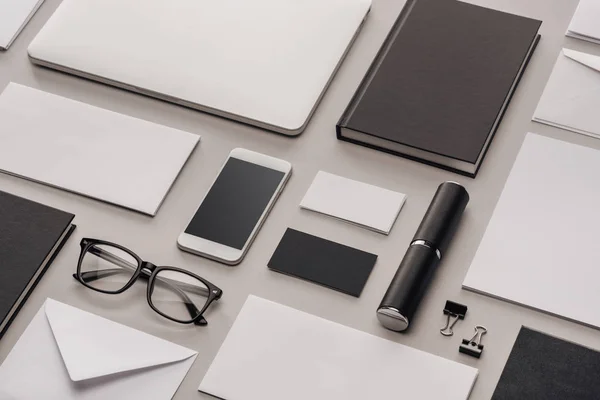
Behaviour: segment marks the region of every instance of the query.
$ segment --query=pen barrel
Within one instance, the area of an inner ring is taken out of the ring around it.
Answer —
[[[427,242],[430,246],[438,250],[441,256],[445,253],[452,238],[464,211],[469,201],[469,195],[465,188],[459,184],[454,182],[444,182],[438,188],[422,221],[413,238],[413,242],[420,240]]]
[[[440,185],[394,277],[383,298],[377,311],[378,318],[384,327],[399,332],[406,330],[410,324],[441,260],[443,254],[447,249],[469,200],[469,196],[466,190],[459,184],[452,182],[446,182]]]
[[[411,245],[407,251],[395,275],[382,300],[377,313],[379,321],[387,328],[399,332],[407,329],[432,279],[440,260],[434,250],[422,245]]]

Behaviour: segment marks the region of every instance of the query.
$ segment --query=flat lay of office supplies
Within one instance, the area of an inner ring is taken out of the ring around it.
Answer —
[[[303,400],[406,399],[433,400],[597,400],[600,335],[597,239],[600,233],[600,65],[599,0],[143,0],[0,0],[0,400]]]

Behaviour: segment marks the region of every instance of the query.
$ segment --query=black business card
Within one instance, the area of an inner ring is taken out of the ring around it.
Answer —
[[[369,253],[292,229],[288,228],[268,264],[269,268],[275,271],[310,281],[339,291],[359,298],[377,259],[377,255]]]

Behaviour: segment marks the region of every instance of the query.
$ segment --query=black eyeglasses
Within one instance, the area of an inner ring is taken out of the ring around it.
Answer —
[[[96,291],[108,294],[119,294],[130,288],[138,278],[148,279],[147,292],[147,300],[151,308],[161,315],[173,321],[185,324],[207,325],[203,314],[213,301],[220,299],[222,295],[222,290],[206,280],[192,273],[182,269],[173,267],[158,267],[150,262],[144,261],[133,252],[117,244],[95,239],[83,238],[80,243],[81,250],[76,273],[72,276],[85,286]]]

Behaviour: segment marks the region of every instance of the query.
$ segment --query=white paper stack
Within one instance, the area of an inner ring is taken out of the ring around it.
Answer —
[[[202,382],[199,390],[221,399],[234,400],[313,400],[418,399],[467,400],[478,373],[476,369],[402,345],[257,297],[249,296],[245,304]]]
[[[570,25],[566,34],[567,36],[600,44],[600,0],[580,0],[578,7],[571,21]]]
[[[533,117],[534,121],[594,137],[600,137],[600,80],[600,57],[567,49],[563,49],[557,60],[551,76],[543,93]]]
[[[113,112],[27,87],[11,83],[0,96],[0,170],[7,173],[121,206],[151,215],[155,214],[199,140],[198,136]]]
[[[598,265],[598,240],[600,236],[600,151],[528,133],[517,158],[478,250],[463,284],[464,288],[536,309],[588,325],[600,328],[600,292],[598,284],[600,280],[600,269]]]
[[[8,49],[18,35],[23,29],[39,8],[43,4],[44,0],[0,0],[0,49]]]

